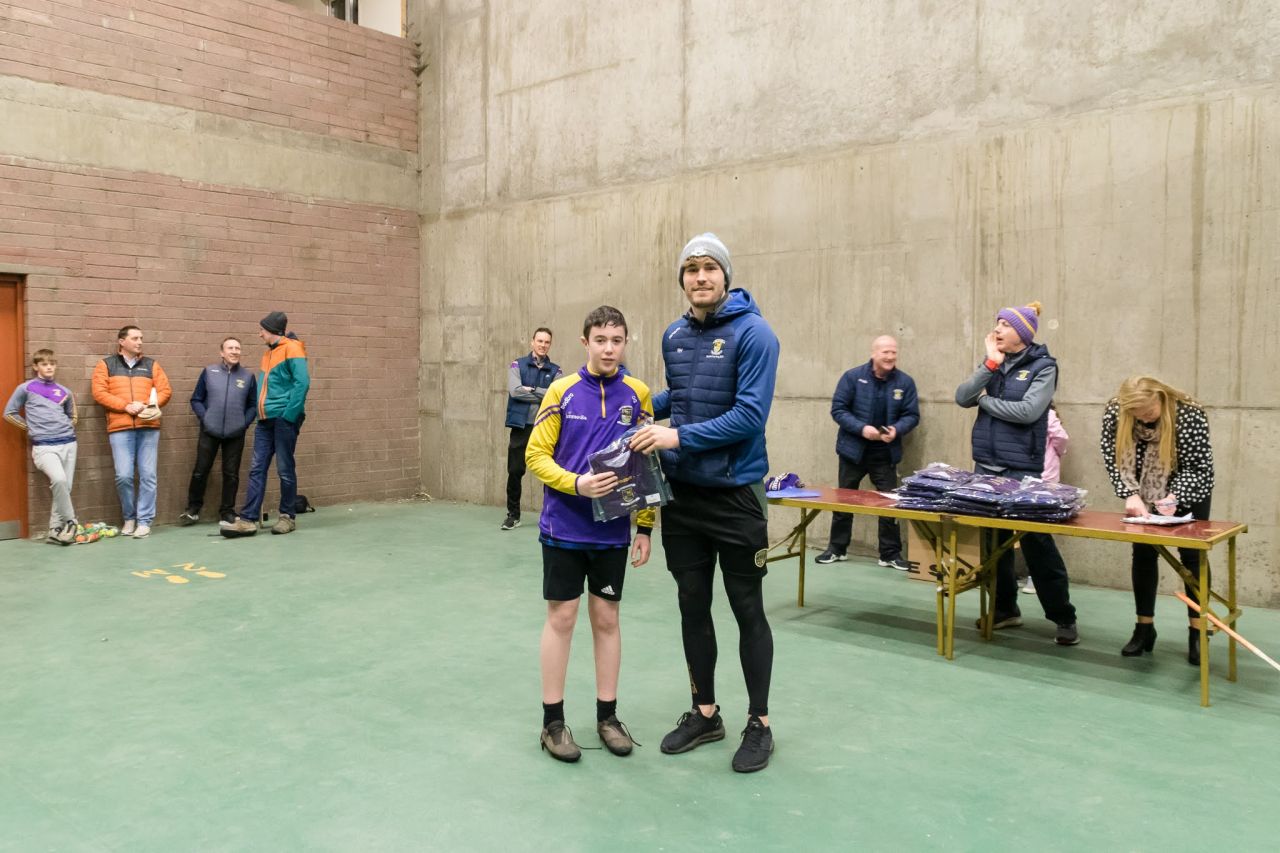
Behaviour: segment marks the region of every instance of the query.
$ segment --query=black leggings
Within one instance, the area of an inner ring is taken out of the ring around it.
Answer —
[[[1132,580],[1136,614],[1140,617],[1153,617],[1158,586],[1160,557],[1155,547],[1143,544],[1134,544],[1132,548]],[[1200,551],[1178,548],[1179,559],[1194,577],[1198,577],[1201,556]],[[1211,498],[1206,499],[1190,508],[1191,515],[1198,520],[1209,519]],[[1185,585],[1187,597],[1199,604],[1198,591],[1194,586]],[[1188,615],[1194,619],[1199,615],[1193,608],[1188,607]],[[1180,507],[1175,511],[1182,516],[1188,512],[1187,507]]]
[[[766,616],[762,592],[763,569],[754,566],[755,549],[717,544],[703,537],[664,536],[663,542],[671,572],[677,583],[683,643],[694,705],[715,705],[714,676],[718,651],[712,614],[713,588],[716,560],[719,556],[725,591],[739,628],[739,655],[748,693],[750,714],[766,717],[773,659],[773,638]]]

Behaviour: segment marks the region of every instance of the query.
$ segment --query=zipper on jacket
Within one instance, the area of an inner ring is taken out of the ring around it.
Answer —
[[[226,416],[229,398],[229,393],[230,373],[226,369],[224,363],[224,373],[227,378],[224,384],[224,402],[222,416],[222,437],[226,437],[227,433],[226,428]]]
[[[599,381],[600,394],[601,400],[601,418],[604,419],[607,417],[606,410],[605,386],[603,381]]]

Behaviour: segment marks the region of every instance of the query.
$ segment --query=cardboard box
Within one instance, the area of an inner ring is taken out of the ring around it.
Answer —
[[[936,563],[933,547],[919,535],[914,525],[907,523],[906,558],[912,567],[907,576],[916,580],[936,582],[936,578],[931,573]],[[975,566],[980,560],[980,530],[976,528],[959,528],[957,532],[957,547],[959,558]]]

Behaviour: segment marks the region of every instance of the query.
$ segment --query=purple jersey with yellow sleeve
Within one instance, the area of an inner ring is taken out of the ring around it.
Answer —
[[[577,477],[590,472],[588,457],[623,435],[644,415],[653,416],[650,391],[644,383],[619,371],[605,378],[591,373],[584,367],[575,374],[560,378],[549,386],[541,404],[526,451],[526,465],[544,484],[544,504],[539,524],[542,541],[563,547],[594,548],[626,547],[630,541],[630,519],[625,517],[606,522],[594,522],[591,500],[576,493]],[[637,525],[652,528],[656,512],[649,509],[637,513]]]

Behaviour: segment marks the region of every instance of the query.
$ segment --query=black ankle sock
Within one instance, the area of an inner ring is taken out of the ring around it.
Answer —
[[[601,722],[616,714],[617,699],[608,701],[597,699],[596,702],[598,722]]]
[[[564,721],[564,700],[553,704],[543,703],[544,717],[544,729],[555,721]]]

